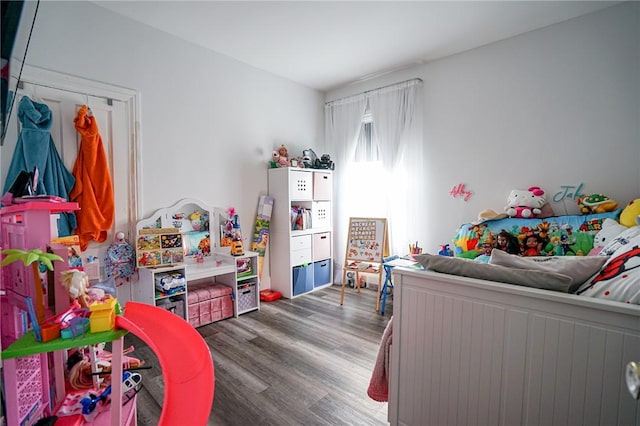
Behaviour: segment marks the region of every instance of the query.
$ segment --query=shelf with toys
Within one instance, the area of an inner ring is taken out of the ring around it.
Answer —
[[[134,300],[163,308],[180,316],[196,327],[253,310],[259,309],[258,284],[257,274],[242,276],[242,269],[237,262],[250,263],[252,271],[257,271],[257,253],[244,251],[242,238],[237,223],[237,215],[229,217],[229,213],[207,205],[196,199],[184,199],[169,207],[160,209],[137,224],[136,257],[139,270],[139,282],[134,291]],[[226,241],[227,245],[218,247]],[[232,235],[239,235],[236,240]]]

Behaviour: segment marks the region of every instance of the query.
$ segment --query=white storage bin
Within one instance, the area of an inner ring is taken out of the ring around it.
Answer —
[[[302,235],[300,236],[296,236],[291,238],[291,245],[290,249],[294,251],[305,249],[311,249],[312,245],[312,235]]]
[[[313,234],[313,240],[312,253],[314,262],[331,258],[331,232],[323,232],[325,233]]]
[[[290,200],[313,200],[313,173],[307,171],[291,170],[289,174],[289,184]]]
[[[333,198],[331,197],[332,191],[332,174],[324,172],[313,172],[313,200],[325,200],[329,201]]]
[[[312,262],[312,258],[311,247],[303,249],[291,251],[291,265],[296,266],[308,264]]]
[[[331,226],[331,202],[327,201],[321,201],[317,202],[312,202],[312,228],[322,228]]]

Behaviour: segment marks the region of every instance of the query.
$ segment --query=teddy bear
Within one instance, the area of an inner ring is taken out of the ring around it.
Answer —
[[[636,225],[640,225],[640,198],[638,198],[629,202],[627,206],[623,209],[620,215],[620,224],[629,227]]]
[[[505,209],[506,214],[510,217],[521,218],[532,218],[542,213],[541,207],[543,207],[546,202],[545,192],[540,187],[531,187],[526,190],[512,190],[508,197]]]
[[[601,213],[614,211],[617,207],[618,203],[607,196],[602,194],[591,194],[591,195],[579,197],[577,200],[578,205],[581,213],[585,214],[596,213]]]
[[[273,162],[275,162],[277,167],[286,167],[290,166],[290,162],[288,156],[288,152],[287,148],[282,144],[277,150],[272,153]]]

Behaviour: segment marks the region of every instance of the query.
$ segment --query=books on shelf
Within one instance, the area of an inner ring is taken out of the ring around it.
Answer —
[[[303,230],[312,228],[311,214],[311,210],[301,206],[291,206],[291,230]]]

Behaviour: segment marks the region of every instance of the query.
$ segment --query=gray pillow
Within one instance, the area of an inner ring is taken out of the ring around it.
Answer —
[[[476,262],[465,259],[436,255],[424,254],[414,256],[417,262],[425,268],[433,271],[456,275],[524,286],[563,292],[567,293],[573,282],[572,277],[563,274],[551,272],[507,267]]]
[[[488,264],[525,269],[552,272],[570,276],[573,280],[568,292],[573,293],[587,280],[600,270],[609,257],[601,256],[546,256],[522,257],[504,252],[500,250],[493,250]]]

